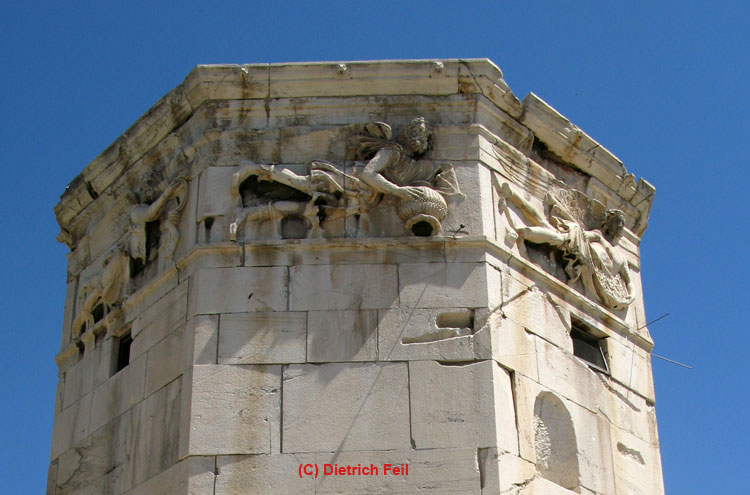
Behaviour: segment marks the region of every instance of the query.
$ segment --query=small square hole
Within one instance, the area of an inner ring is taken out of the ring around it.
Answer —
[[[129,364],[130,358],[130,350],[133,340],[129,331],[128,332],[117,338],[114,343],[114,350],[115,354],[113,357],[114,364],[112,374],[113,375],[125,368]]]
[[[598,338],[592,334],[590,330],[582,323],[575,320],[571,322],[572,328],[570,333],[573,344],[574,355],[586,362],[589,366],[596,370],[609,374],[609,370],[607,361],[602,344],[603,339]]]

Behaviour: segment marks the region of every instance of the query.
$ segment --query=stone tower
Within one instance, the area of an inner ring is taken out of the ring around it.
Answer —
[[[199,66],[71,181],[55,210],[68,254],[67,287],[47,494],[431,494],[663,494],[650,359],[653,344],[646,327],[640,281],[639,241],[646,228],[654,187],[626,172],[621,161],[532,93],[519,102],[500,72],[488,59]]]

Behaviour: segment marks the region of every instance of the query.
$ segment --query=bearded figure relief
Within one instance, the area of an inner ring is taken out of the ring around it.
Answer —
[[[249,221],[276,221],[278,225],[276,235],[280,237],[321,237],[321,223],[349,217],[357,217],[357,236],[368,236],[372,233],[369,213],[388,195],[396,200],[396,211],[406,230],[417,236],[431,236],[441,231],[441,223],[448,214],[448,200],[461,196],[452,166],[445,164],[438,165],[423,158],[432,145],[432,131],[423,117],[410,121],[394,141],[391,126],[381,122],[364,125],[364,133],[350,138],[350,145],[355,162],[352,167],[341,167],[329,162],[315,160],[307,163],[307,175],[299,175],[288,169],[243,161],[233,177],[231,189],[236,205],[230,226],[230,238],[235,241],[242,226]],[[296,231],[288,227],[294,220],[300,228]]]
[[[634,288],[625,256],[618,250],[618,243],[624,232],[625,217],[622,211],[614,209],[607,210],[599,201],[591,200],[578,190],[559,189],[547,193],[544,200],[547,214],[542,213],[513,189],[510,184],[504,183],[501,188],[501,194],[507,209],[509,204],[514,205],[524,222],[523,226],[513,226],[518,238],[519,247],[526,241],[535,244],[546,244],[561,253],[569,285],[581,282],[587,295],[598,300],[611,309],[618,310],[626,309],[635,299]]]

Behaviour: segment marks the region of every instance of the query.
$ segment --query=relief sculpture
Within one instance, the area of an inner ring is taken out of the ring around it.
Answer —
[[[288,169],[244,161],[233,177],[231,189],[236,205],[230,227],[230,238],[236,241],[239,230],[248,221],[274,221],[279,226],[277,234],[281,237],[321,237],[321,222],[353,217],[357,218],[357,236],[371,235],[369,212],[380,204],[385,195],[392,197],[396,203],[396,212],[407,231],[420,236],[434,235],[441,230],[441,223],[448,214],[448,199],[462,196],[452,166],[445,164],[438,165],[423,158],[431,146],[432,132],[426,120],[420,117],[410,122],[393,141],[391,127],[385,123],[379,122],[366,125],[362,134],[352,137],[350,141],[355,161],[352,167],[340,167],[328,162],[316,160],[307,163],[307,175],[299,175]],[[301,222],[301,228],[297,234],[282,231],[290,221]]]
[[[547,193],[544,201],[549,212],[546,216],[515,191],[507,182],[501,186],[502,198],[516,207],[524,222],[523,226],[514,227],[520,245],[525,241],[537,244],[546,244],[561,252],[568,281],[571,285],[580,280],[588,296],[597,298],[607,307],[617,310],[626,309],[634,299],[634,288],[626,259],[616,247],[624,232],[624,215],[622,211],[614,209],[607,210],[602,203],[588,198],[582,193],[576,190],[559,189]]]
[[[165,258],[171,258],[175,250],[179,237],[178,225],[180,211],[184,208],[187,192],[187,181],[183,179],[178,179],[171,182],[162,193],[155,198],[156,194],[152,188],[147,185],[139,196],[139,203],[132,208],[130,215],[130,228],[129,251],[131,258],[144,264],[148,262],[157,253],[151,254],[147,230],[147,223],[159,221],[159,242],[157,247],[159,253],[163,253]],[[165,221],[160,221],[164,212],[167,212]]]

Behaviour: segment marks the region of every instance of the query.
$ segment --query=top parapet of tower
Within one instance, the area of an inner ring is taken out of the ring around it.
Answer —
[[[200,65],[191,71],[182,83],[164,96],[83,170],[66,188],[54,210],[63,234],[71,221],[150,150],[185,123],[207,102],[221,100],[259,100],[265,103],[265,116],[255,128],[269,128],[289,125],[287,120],[273,118],[272,102],[279,99],[398,96],[483,96],[481,105],[493,107],[522,132],[529,133],[528,146],[538,141],[559,160],[593,177],[636,207],[642,220],[633,230],[640,236],[643,232],[655,189],[643,179],[635,181],[619,159],[533,93],[529,93],[521,102],[504,81],[502,71],[489,59],[446,59],[441,60],[404,60],[224,65]]]

